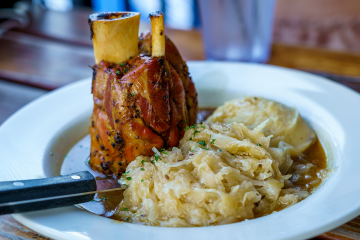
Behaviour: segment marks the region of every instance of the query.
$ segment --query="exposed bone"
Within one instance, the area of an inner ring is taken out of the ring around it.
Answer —
[[[138,55],[138,34],[140,17],[140,13],[132,12],[115,12],[111,13],[100,13],[89,15],[89,22],[93,43],[95,59],[95,63],[98,64],[103,60],[108,62],[119,63],[130,59],[130,57],[134,57]]]
[[[152,56],[155,57],[165,56],[165,41],[164,20],[164,16],[162,12],[161,11],[157,11],[150,14],[151,25],[152,31]]]

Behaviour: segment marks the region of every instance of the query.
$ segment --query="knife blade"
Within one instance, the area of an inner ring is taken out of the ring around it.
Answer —
[[[126,187],[121,187],[118,183],[116,179],[106,179],[96,180],[94,176],[88,171],[84,171],[58,177],[27,180],[21,180],[0,182],[0,215],[6,214],[17,213],[40,210],[74,205],[75,204],[80,204],[82,208],[88,210],[86,206],[84,208],[81,203],[85,203],[90,201],[94,201],[94,197],[107,193],[126,189]]]

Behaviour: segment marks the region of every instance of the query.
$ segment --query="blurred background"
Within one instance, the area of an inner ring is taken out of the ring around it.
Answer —
[[[147,16],[150,11],[161,10],[165,13],[165,22],[168,27],[185,30],[194,29],[202,29],[199,5],[200,0],[75,0],[39,0],[27,1],[7,0],[1,1],[0,28],[2,32],[7,28],[15,27],[28,29],[27,33],[31,32],[65,40],[82,41],[81,34],[89,31],[85,25],[81,23],[81,33],[74,33],[78,39],[66,39],[74,29],[67,29],[67,25],[72,23],[61,18],[70,18],[74,21],[85,21],[89,12],[120,11],[136,11],[142,13],[142,20],[148,22]],[[277,0],[274,19],[273,37],[275,41],[292,44],[326,48],[334,50],[355,52],[360,53],[360,0]],[[11,17],[20,23],[7,24],[3,23]],[[17,13],[4,13],[5,9],[17,10]],[[19,20],[25,14],[31,18]],[[47,11],[54,12],[53,16],[47,16]],[[204,1],[204,4],[211,5],[211,1]],[[72,16],[78,14],[76,19]],[[224,0],[228,2],[232,0]]]
[[[0,124],[20,106],[39,95],[30,93],[29,98],[13,100],[14,96],[6,86],[14,86],[14,91],[30,86],[34,87],[30,92],[44,94],[43,90],[48,91],[90,76],[91,72],[88,66],[94,64],[94,58],[88,22],[88,15],[95,12],[118,11],[136,11],[141,13],[140,33],[150,29],[148,14],[153,11],[160,10],[165,14],[166,35],[174,42],[185,60],[222,60],[264,63],[303,70],[330,78],[360,91],[360,0],[20,0],[0,0]],[[19,104],[13,107],[17,100]]]
[[[31,0],[0,0],[0,125],[22,106],[52,90],[82,79],[91,77],[93,71],[88,67],[94,64],[94,58],[88,23],[88,15],[94,12],[119,11],[136,11],[141,13],[140,33],[151,28],[147,14],[158,9],[165,13],[165,33],[175,44],[185,60],[219,60],[253,62],[298,69],[322,76],[345,85],[360,93],[360,0]],[[21,225],[10,216],[0,216],[0,239],[48,239]],[[321,239],[329,239],[326,234],[333,239],[360,239],[360,229],[359,222],[343,226],[320,236]]]
[[[175,44],[185,60],[222,60],[264,63],[300,69],[321,74],[345,75],[349,77],[358,77],[360,74],[358,58],[360,54],[360,0],[20,0],[0,1],[0,79],[51,90],[90,75],[87,66],[94,63],[90,31],[87,21],[89,14],[95,12],[118,11],[136,11],[141,13],[140,33],[150,28],[148,13],[160,9],[165,15],[166,33]]]

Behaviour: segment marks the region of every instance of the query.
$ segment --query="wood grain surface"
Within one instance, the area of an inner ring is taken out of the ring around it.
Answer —
[[[94,63],[92,46],[89,36],[89,32],[87,24],[87,18],[90,11],[85,9],[68,13],[70,14],[46,12],[37,17],[28,29],[7,32],[0,40],[0,79],[8,81],[0,81],[0,124],[12,114],[27,103],[51,90],[58,88],[72,82],[91,76],[91,71],[88,66]],[[324,75],[353,89],[360,92],[360,55],[337,52],[331,52],[320,49],[315,49],[298,46],[291,46],[275,43],[273,46],[269,64],[303,70]],[[185,60],[203,60],[204,56],[201,33],[197,31],[185,31],[170,29],[165,29],[166,33],[175,43]],[[0,239],[48,239],[27,228],[16,221],[10,216],[0,216]],[[360,216],[340,227],[321,235],[313,239],[326,239],[330,240],[347,239],[360,239]]]
[[[360,239],[360,217],[357,217],[351,221],[333,230],[323,234],[319,237],[320,239],[329,240],[340,240],[338,239],[347,240],[353,239],[357,240]]]
[[[8,215],[6,215],[0,217],[0,240],[25,240],[29,239],[46,240],[50,240],[50,239],[35,232],[21,224]]]
[[[23,106],[39,97],[48,92],[48,91],[37,88],[30,87],[14,83],[6,82],[0,80],[0,125],[9,117]]]
[[[348,76],[360,76],[360,55],[341,52],[331,52],[323,49],[307,48],[299,46],[293,46],[274,43],[272,49],[271,57],[268,63],[269,64],[281,66],[291,68],[301,69],[313,71],[324,72],[332,74]]]
[[[79,46],[70,45],[53,41],[22,33],[14,32],[6,32],[0,40],[0,79],[7,80],[33,86],[44,89],[51,90],[83,78],[90,76],[91,72],[89,66],[94,64],[94,60],[92,48]]]

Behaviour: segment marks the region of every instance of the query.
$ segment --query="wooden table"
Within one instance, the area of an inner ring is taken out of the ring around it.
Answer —
[[[83,78],[90,77],[92,72],[88,66],[94,63],[93,53],[89,30],[87,24],[87,17],[91,11],[87,9],[82,9],[67,14],[61,13],[44,12],[32,25],[25,29],[12,31],[5,33],[0,40],[0,124],[4,122],[10,115],[29,102],[52,90]],[[333,52],[317,49],[310,49],[298,46],[288,46],[283,44],[273,43],[271,57],[268,63],[275,65],[303,70],[323,75],[350,87],[360,93],[360,55],[337,52]],[[204,58],[201,36],[198,31],[186,31],[166,29],[166,33],[175,43],[186,60],[203,60]],[[0,239],[49,239],[36,233],[14,220],[10,215],[0,217]],[[344,225],[327,233],[323,234],[314,239],[360,239],[360,216]],[[48,22],[55,23],[47,25]]]

